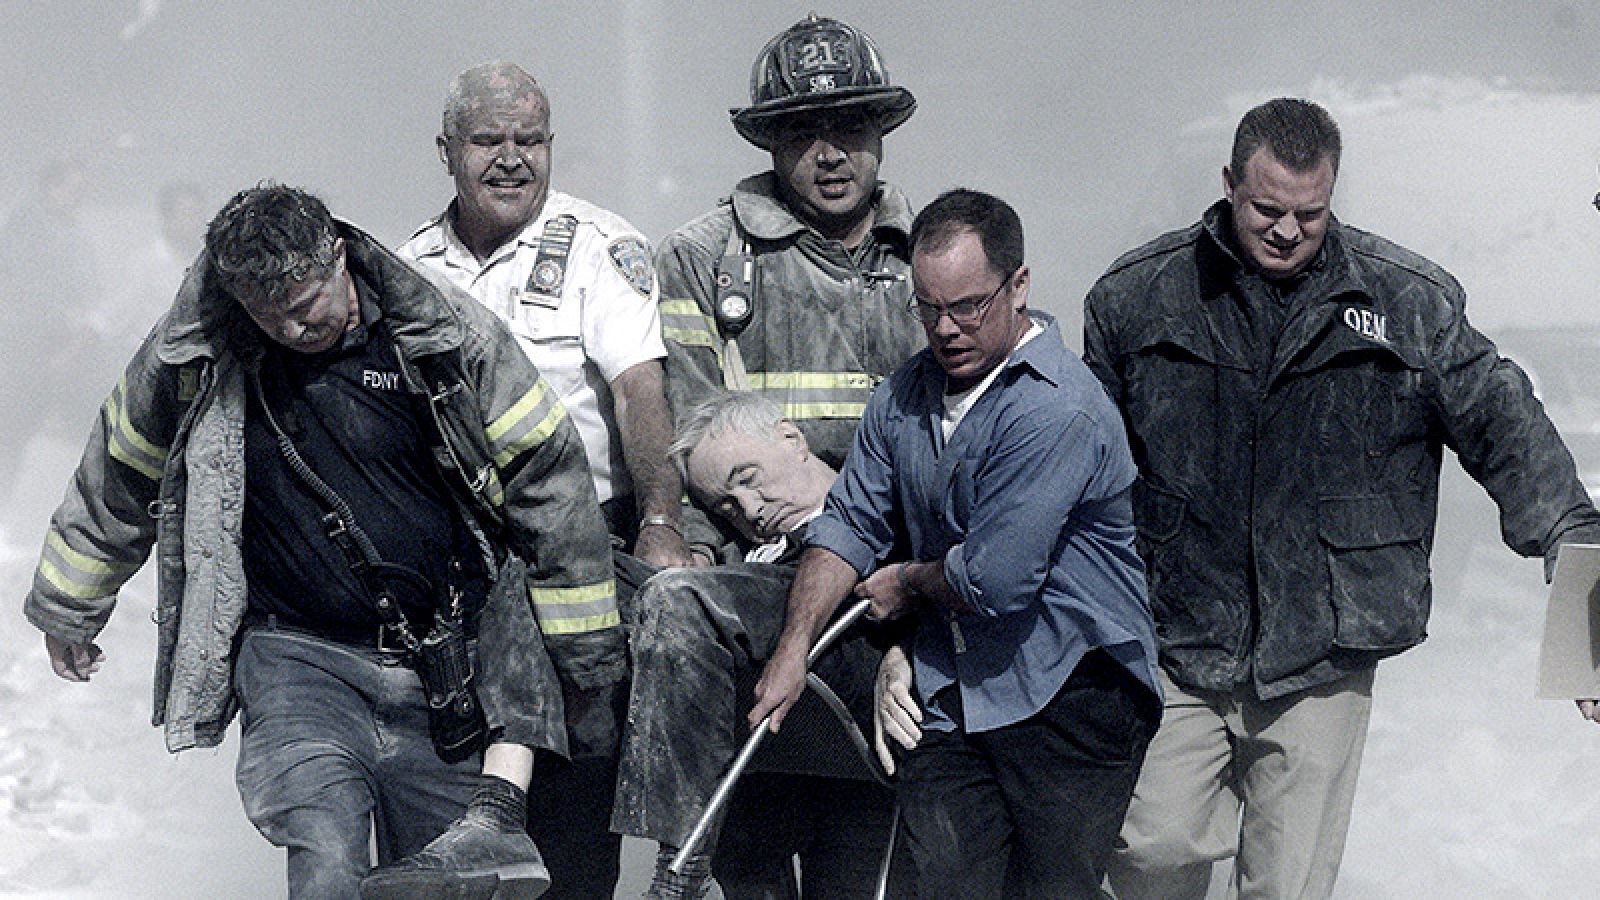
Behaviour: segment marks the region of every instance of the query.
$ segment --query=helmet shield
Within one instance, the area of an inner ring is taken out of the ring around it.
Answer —
[[[906,121],[915,109],[915,99],[906,88],[891,85],[881,55],[871,38],[848,24],[812,15],[771,39],[758,56],[751,74],[751,106],[730,111],[733,123],[742,136],[760,148],[771,150],[775,121],[814,110],[854,107],[876,119],[885,134]]]

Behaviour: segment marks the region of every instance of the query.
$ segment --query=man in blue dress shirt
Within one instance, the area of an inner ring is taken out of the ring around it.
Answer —
[[[875,617],[918,616],[913,651],[915,693],[926,713],[921,738],[900,765],[899,797],[921,896],[1095,897],[1160,709],[1154,630],[1141,563],[1135,552],[1130,490],[1136,476],[1121,418],[1092,374],[1064,345],[1054,321],[1027,311],[1030,274],[1024,263],[1022,226],[1011,206],[990,195],[955,189],[930,204],[913,223],[913,311],[924,325],[929,345],[875,391],[823,514],[813,522],[789,599],[785,631],[757,687],[752,723],[772,711],[775,729],[803,690],[806,651],[848,593],[870,598]],[[881,566],[896,546],[908,547],[913,561]]]

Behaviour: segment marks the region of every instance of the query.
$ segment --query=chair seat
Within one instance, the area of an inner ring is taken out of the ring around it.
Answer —
[[[807,673],[808,688],[791,709],[780,731],[765,738],[750,764],[750,770],[778,774],[805,775],[890,783],[862,729],[838,695],[818,675]],[[757,674],[741,674],[737,681],[740,710],[748,710],[752,705]],[[749,728],[744,728],[741,739],[749,735]]]

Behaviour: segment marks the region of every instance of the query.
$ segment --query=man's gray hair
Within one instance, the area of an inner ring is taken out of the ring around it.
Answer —
[[[461,123],[472,109],[488,96],[502,95],[509,99],[532,93],[537,96],[548,117],[550,107],[547,95],[536,79],[515,63],[497,60],[474,66],[460,73],[453,79],[447,95],[442,118],[442,134],[448,141],[461,137]]]
[[[786,418],[782,407],[762,394],[751,392],[721,392],[693,408],[684,418],[667,452],[682,477],[687,481],[687,459],[706,437],[729,431],[734,431],[769,440],[775,440],[774,428]]]

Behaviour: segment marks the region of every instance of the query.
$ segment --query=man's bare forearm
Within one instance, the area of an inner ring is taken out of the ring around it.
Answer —
[[[971,612],[971,608],[966,601],[947,580],[942,558],[937,560],[904,563],[901,572],[907,585],[916,595],[926,598],[941,608],[958,612]]]
[[[785,625],[779,646],[796,645],[807,652],[828,623],[839,604],[851,591],[859,577],[854,568],[840,556],[824,548],[812,547],[804,551],[788,597]]]
[[[673,439],[672,419],[664,391],[663,367],[660,360],[649,360],[630,367],[610,382],[624,460],[633,482],[635,501],[641,516],[666,516],[676,523],[681,519],[682,482],[678,473],[667,457],[666,449]]]
[[[772,656],[766,664],[754,690],[755,702],[747,718],[753,727],[770,714],[772,731],[777,731],[790,708],[804,690],[809,650],[841,601],[856,583],[857,573],[847,562],[833,552],[819,548],[809,548],[803,554],[789,594],[784,629]]]

